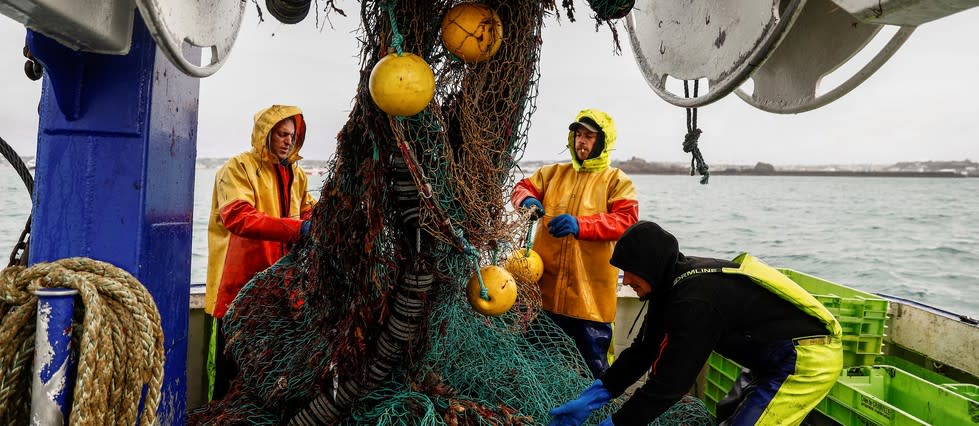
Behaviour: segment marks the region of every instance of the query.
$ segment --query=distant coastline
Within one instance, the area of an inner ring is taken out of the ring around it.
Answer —
[[[930,177],[953,178],[979,177],[979,175],[972,175],[962,174],[950,171],[924,171],[920,172],[906,171],[814,171],[792,170],[769,172],[759,172],[752,170],[734,170],[729,169],[723,170],[712,171],[711,174],[720,175],[738,175],[761,176],[823,176],[846,177]]]
[[[710,173],[714,175],[779,176],[831,176],[854,177],[935,177],[948,178],[979,177],[979,164],[966,159],[959,161],[937,161],[903,162],[886,165],[863,164],[859,165],[796,165],[776,166],[768,163],[760,162],[753,165],[710,164]],[[690,175],[690,163],[648,162],[636,156],[627,160],[613,160],[611,164],[629,174]],[[520,162],[520,167],[526,171],[531,171],[549,162],[535,161]]]
[[[935,161],[901,162],[888,165],[873,164],[847,165],[774,165],[762,162],[750,165],[710,164],[710,173],[714,175],[776,176],[831,176],[854,177],[931,177],[946,178],[979,177],[979,163],[967,159],[954,161]],[[627,160],[613,160],[611,164],[629,174],[674,175],[690,175],[690,166],[689,162],[649,162],[636,156]],[[317,160],[303,159],[300,164],[311,174],[325,175],[329,166],[329,160]],[[199,168],[216,168],[224,164],[228,158],[197,158],[196,163]],[[546,164],[551,164],[559,161],[520,161],[519,166],[526,174]],[[25,162],[33,164],[34,157],[24,157]],[[10,166],[6,161],[0,161],[0,167]]]

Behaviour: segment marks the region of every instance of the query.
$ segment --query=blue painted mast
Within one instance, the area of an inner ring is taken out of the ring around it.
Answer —
[[[132,48],[127,55],[105,55],[73,51],[38,33],[28,32],[28,44],[35,57],[44,64],[45,74],[39,110],[36,181],[29,263],[46,262],[68,257],[81,256],[109,262],[133,274],[150,291],[161,314],[166,360],[159,417],[161,424],[183,424],[186,410],[186,364],[193,198],[198,112],[199,81],[178,71],[156,45],[139,14],[134,17]]]
[[[32,422],[48,425],[66,425],[70,410],[71,394],[73,390],[75,360],[70,349],[72,334],[72,321],[74,300],[79,291],[72,289],[39,288],[34,292],[37,297],[37,307],[33,378],[32,383],[31,416]]]

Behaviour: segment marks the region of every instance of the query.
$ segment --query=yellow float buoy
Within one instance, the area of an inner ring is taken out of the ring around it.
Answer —
[[[543,263],[541,257],[533,249],[520,248],[511,253],[504,264],[505,269],[512,274],[516,281],[526,284],[536,284],[543,274]],[[529,249],[529,255],[526,253]]]
[[[479,3],[462,3],[451,8],[443,18],[441,26],[443,44],[451,53],[468,63],[475,63],[487,60],[495,54],[501,45],[503,34],[503,26],[498,14],[487,6]]]
[[[384,57],[374,66],[369,79],[369,92],[374,102],[380,109],[388,114],[398,116],[412,116],[424,110],[434,96],[434,74],[430,66],[420,57],[411,53],[404,53],[400,55],[392,53]]]
[[[467,298],[473,309],[484,315],[491,316],[498,316],[508,311],[516,301],[517,293],[517,285],[512,275],[503,268],[495,265],[490,265],[480,269],[479,274],[473,274],[467,282]],[[482,275],[482,280],[488,292],[489,300],[482,298],[479,275]]]

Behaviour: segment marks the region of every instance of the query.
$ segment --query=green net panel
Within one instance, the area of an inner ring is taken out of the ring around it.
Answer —
[[[442,16],[456,1],[411,0],[395,2],[361,1],[361,77],[352,113],[337,138],[337,150],[314,211],[311,236],[271,268],[259,274],[244,287],[224,318],[228,355],[236,361],[238,373],[227,396],[189,414],[189,424],[273,424],[490,425],[547,423],[549,410],[576,396],[593,381],[572,340],[544,315],[539,315],[540,301],[537,286],[520,284],[517,305],[501,317],[485,317],[473,311],[465,298],[465,285],[477,266],[498,262],[526,237],[528,217],[506,206],[516,167],[526,145],[530,119],[535,110],[543,19],[557,11],[552,1],[486,1],[504,24],[504,42],[492,59],[474,65],[464,63],[444,50],[439,33]],[[436,75],[436,95],[427,108],[413,117],[391,117],[377,109],[368,92],[369,73],[393,43],[427,60]],[[660,418],[660,424],[710,424],[711,420],[700,401],[685,399]],[[615,402],[591,417],[595,423],[615,410]]]

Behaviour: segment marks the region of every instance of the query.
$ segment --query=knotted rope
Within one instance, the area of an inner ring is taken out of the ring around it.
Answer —
[[[163,337],[158,310],[149,292],[129,273],[108,263],[77,257],[25,267],[13,266],[0,272],[0,424],[27,424],[29,420],[31,373],[34,349],[34,334],[37,299],[33,291],[39,288],[70,288],[78,291],[83,304],[75,310],[84,312],[81,327],[74,326],[75,339],[79,337],[79,360],[70,417],[71,425],[135,424],[139,405],[144,384],[148,387],[140,420],[141,425],[154,425],[161,394],[164,358]]]
[[[692,154],[690,170],[690,175],[693,176],[695,169],[702,177],[699,183],[707,185],[709,177],[709,168],[703,158],[698,146],[699,138],[703,131],[697,127],[697,108],[686,108],[686,114],[687,132],[684,139],[683,146],[683,151]],[[688,86],[688,81],[684,79],[684,94],[688,99],[690,96]],[[694,81],[693,97],[697,97],[699,84],[697,80]]]

